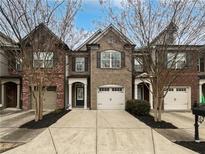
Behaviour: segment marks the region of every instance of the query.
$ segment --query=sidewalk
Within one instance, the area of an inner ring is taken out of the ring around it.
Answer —
[[[97,154],[95,153],[104,154],[114,154],[112,153],[125,154],[131,153],[138,154],[167,154],[171,153],[188,154],[195,153],[195,152],[175,144],[170,141],[161,135],[133,117],[125,111],[111,111],[77,110],[73,110],[60,119],[54,124],[48,128],[29,143],[23,145],[9,151],[5,152],[5,154],[22,154],[26,153],[35,154],[41,153],[46,154],[52,154],[56,153],[61,154],[79,153]]]

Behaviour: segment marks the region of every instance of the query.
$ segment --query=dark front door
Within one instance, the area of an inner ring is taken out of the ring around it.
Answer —
[[[5,99],[6,107],[16,107],[17,105],[17,85],[15,83],[9,82],[10,83],[6,83],[5,86]]]
[[[84,88],[82,87],[76,87],[76,106],[84,106]]]

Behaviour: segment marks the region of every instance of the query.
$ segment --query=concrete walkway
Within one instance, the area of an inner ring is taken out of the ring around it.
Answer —
[[[194,153],[194,152],[185,148],[175,144],[168,140],[164,137],[126,112],[124,111],[107,111],[73,110],[60,119],[54,124],[30,142],[9,151],[5,152],[5,154],[26,154],[28,153],[33,154],[37,154],[41,153],[46,154],[82,154],[111,154],[115,153],[120,154],[167,154],[171,153],[188,154]]]

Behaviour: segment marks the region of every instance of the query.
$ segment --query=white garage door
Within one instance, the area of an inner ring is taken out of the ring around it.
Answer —
[[[104,86],[106,87],[99,87],[97,91],[97,108],[100,109],[125,109],[125,91],[123,87],[108,87]]]
[[[164,109],[167,110],[185,110],[190,109],[190,106],[191,102],[190,104],[191,99],[190,90],[192,88],[188,87],[180,87],[176,86],[178,87],[170,87],[168,92],[166,96],[165,95],[164,104]]]
[[[45,92],[44,97],[43,109],[56,109],[56,100],[57,98],[56,87],[52,86],[51,87],[47,87],[47,91]],[[33,98],[32,100],[32,107],[34,110],[35,106],[35,102]],[[35,92],[35,95],[38,96],[38,94],[39,93]]]

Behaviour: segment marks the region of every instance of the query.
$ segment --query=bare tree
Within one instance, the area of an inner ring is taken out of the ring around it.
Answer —
[[[66,46],[64,42],[67,41],[72,40],[73,36],[72,34],[74,26],[74,20],[75,16],[81,5],[81,0],[58,1],[36,0],[2,0],[0,3],[0,29],[3,33],[11,38],[17,42],[18,48],[17,50],[9,52],[3,56],[8,57],[12,56],[7,54],[13,54],[12,57],[15,57],[15,62],[21,66],[21,72],[16,72],[21,74],[24,80],[27,80],[31,89],[31,93],[35,101],[36,110],[35,115],[35,120],[37,121],[42,119],[43,105],[43,100],[46,87],[50,85],[50,80],[52,77],[51,69],[55,62],[56,61],[51,60],[56,58],[52,51],[56,51],[59,47],[62,51]],[[51,32],[51,35],[41,33],[39,30],[38,33],[32,33],[38,28],[43,27],[45,24],[44,28],[49,27],[54,33]],[[12,68],[16,71],[16,67]],[[60,55],[62,53],[57,53]],[[64,59],[61,60],[64,62]]]
[[[189,57],[181,53],[187,50],[191,50],[192,47],[196,50],[198,49],[193,47],[188,45],[205,44],[205,2],[200,0],[186,0],[156,1],[149,0],[145,1],[137,0],[127,0],[122,2],[122,8],[118,10],[113,9],[112,6],[108,5],[109,15],[112,19],[113,23],[120,27],[120,30],[132,39],[136,45],[136,55],[140,55],[141,60],[139,62],[145,73],[139,75],[143,80],[147,80],[151,83],[152,87],[154,109],[155,117],[155,121],[161,121],[161,113],[164,100],[169,88],[185,69],[189,67],[195,67],[192,57],[197,56],[197,53],[189,52],[188,51]],[[107,5],[106,1],[100,1],[102,5]],[[170,53],[170,48],[174,48],[174,52]]]

